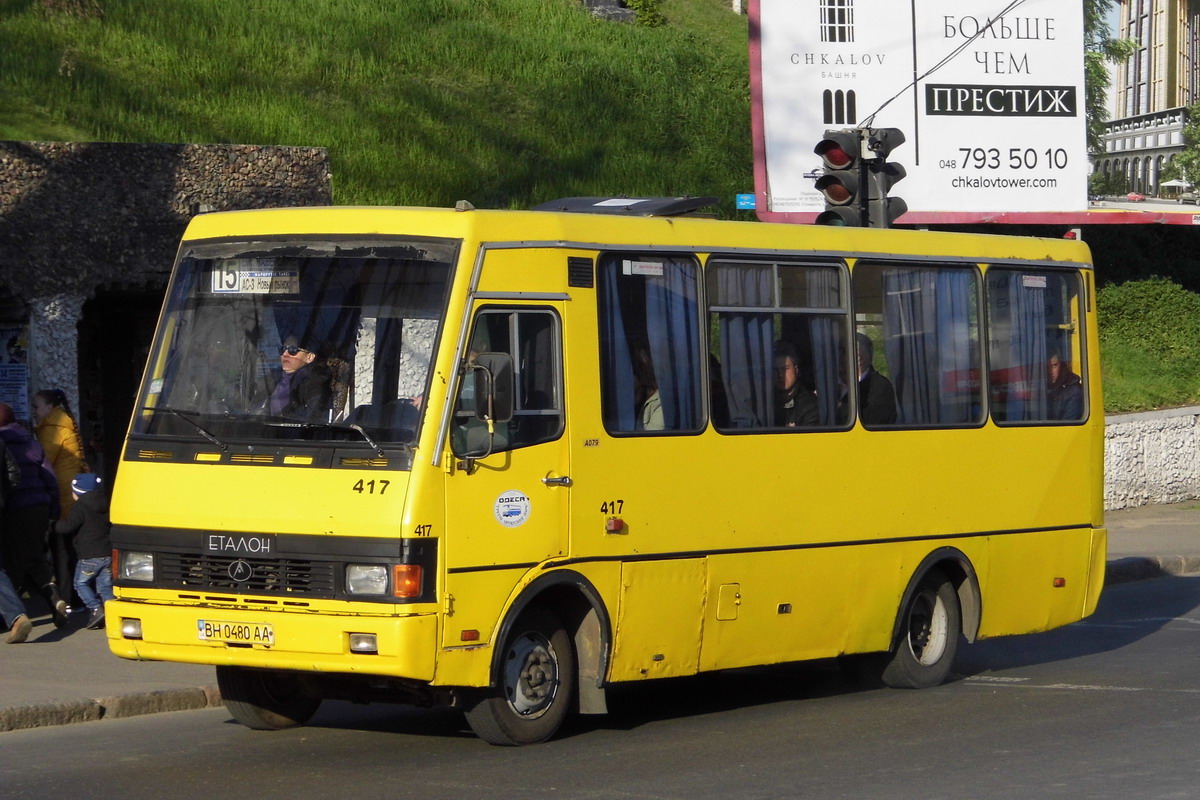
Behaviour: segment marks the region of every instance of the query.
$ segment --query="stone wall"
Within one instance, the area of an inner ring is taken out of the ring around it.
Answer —
[[[2,319],[0,323],[28,325],[28,380],[32,387],[62,387],[78,410],[77,329],[83,304],[103,289],[164,290],[180,237],[189,219],[198,212],[285,206],[329,205],[332,201],[328,155],[324,148],[219,145],[24,142],[0,142],[0,298],[5,309],[20,309],[19,319]]]
[[[201,145],[23,142],[0,142],[0,285],[23,299],[61,294],[86,296],[100,283],[158,281],[169,271],[178,241],[188,220],[200,210],[214,211],[292,205],[322,205],[331,203],[329,160],[324,148],[274,147],[251,145]]]
[[[1200,406],[1170,410],[1111,416],[1107,418],[1105,438],[1105,509],[1113,510],[1150,504],[1171,503],[1200,498]]]

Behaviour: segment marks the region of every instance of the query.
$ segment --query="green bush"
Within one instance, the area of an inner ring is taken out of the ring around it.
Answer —
[[[656,27],[666,24],[666,19],[659,8],[661,0],[626,0],[626,5],[635,12],[637,24],[649,27]]]
[[[1105,406],[1108,411],[1132,411],[1200,403],[1200,296],[1167,279],[1153,278],[1101,288],[1097,300]]]

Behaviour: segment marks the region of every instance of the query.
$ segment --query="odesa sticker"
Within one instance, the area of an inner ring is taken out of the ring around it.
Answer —
[[[503,526],[512,528],[520,526],[528,520],[530,513],[530,499],[520,491],[508,491],[500,495],[497,499],[494,506],[494,513],[497,520]]]

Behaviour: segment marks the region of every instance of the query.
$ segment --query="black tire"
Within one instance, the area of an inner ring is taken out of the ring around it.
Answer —
[[[534,605],[524,611],[513,626],[504,644],[495,687],[481,693],[465,712],[467,722],[475,733],[490,744],[508,746],[533,744],[547,740],[557,732],[572,705],[576,684],[575,657],[570,639],[558,618],[542,607]]]
[[[953,664],[961,632],[961,613],[955,588],[940,570],[934,569],[925,574],[901,615],[898,639],[884,661],[880,679],[885,685],[895,688],[928,688],[943,683]]]
[[[307,694],[303,689],[299,677],[288,673],[228,666],[216,666],[217,682],[225,706],[239,723],[254,730],[279,730],[303,725],[311,719],[321,704],[321,699]]]

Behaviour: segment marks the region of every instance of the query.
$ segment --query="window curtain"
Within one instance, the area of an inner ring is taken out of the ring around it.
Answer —
[[[990,272],[988,276],[992,308],[1000,307],[999,297],[1007,298],[1009,335],[1007,339],[992,339],[997,363],[1009,365],[1004,412],[1001,418],[1010,421],[1047,419],[1049,415],[1047,370],[1048,352],[1046,332],[1047,288],[1043,283],[1036,282],[1031,286],[1025,286],[1025,273],[1005,270]]]
[[[687,261],[674,261],[666,259],[662,276],[649,276],[645,280],[647,338],[663,409],[664,428],[668,430],[697,429],[701,419],[700,366],[702,357],[698,316],[698,285],[695,264]]]
[[[603,403],[606,426],[611,430],[634,431],[637,408],[634,389],[635,384],[630,349],[625,327],[618,286],[620,275],[620,260],[612,259],[599,270],[602,302],[600,311],[601,347],[603,386]]]
[[[972,310],[975,299],[973,274],[965,270],[906,269],[884,270],[884,347],[899,406],[898,423],[911,425],[964,423],[972,420],[978,412],[978,373],[974,341],[971,331]]]
[[[749,311],[743,312],[721,312],[719,319],[720,358],[730,426],[737,428],[767,427],[772,425],[773,393],[773,327],[771,313]],[[770,265],[717,268],[716,305],[770,308],[774,303],[773,270]]]
[[[839,374],[838,320],[831,317],[816,316],[809,319],[809,332],[812,344],[814,389],[817,395],[820,425],[836,425],[839,400],[843,392],[843,383]],[[838,276],[835,270],[820,269],[811,271],[809,278],[809,306],[823,308],[836,308],[840,306]]]

